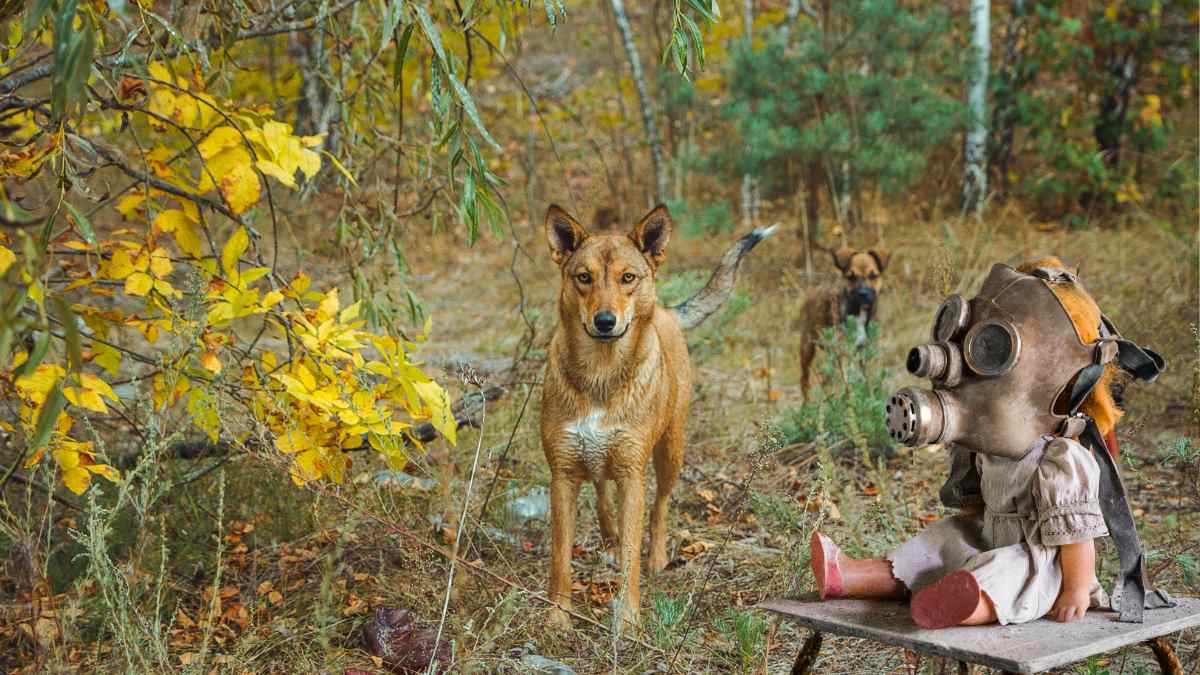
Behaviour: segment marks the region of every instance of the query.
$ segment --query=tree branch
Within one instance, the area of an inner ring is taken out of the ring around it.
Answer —
[[[240,444],[229,439],[221,438],[215,441],[205,438],[180,441],[170,445],[165,454],[165,458],[191,460],[209,457],[218,457],[234,454],[240,446],[252,449],[263,449],[270,446],[270,442],[256,439],[251,439]],[[494,386],[482,390],[466,394],[453,404],[451,410],[458,428],[468,427],[478,427],[480,415],[486,402],[500,399],[507,394],[507,389],[501,386]],[[430,422],[426,422],[413,426],[410,430],[410,435],[422,444],[429,443],[437,439],[440,435]],[[137,464],[139,454],[114,459],[114,465],[122,469],[127,469]],[[365,449],[369,447],[365,442],[361,447]]]

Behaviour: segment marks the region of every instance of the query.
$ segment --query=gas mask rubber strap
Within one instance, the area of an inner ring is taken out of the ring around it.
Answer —
[[[1092,364],[1081,369],[1073,379],[1073,383],[1069,399],[1068,414],[1074,415],[1086,398],[1093,390],[1104,373],[1105,366],[1101,364]]]
[[[1101,338],[1114,339],[1118,345],[1118,353],[1117,360],[1120,367],[1136,378],[1148,382],[1154,381],[1166,368],[1166,363],[1162,356],[1150,349],[1140,346],[1134,342],[1123,337],[1110,318],[1106,315],[1101,315],[1102,322],[1101,329]]]
[[[1085,445],[1091,448],[1100,468],[1099,500],[1104,521],[1117,548],[1120,570],[1113,588],[1113,595],[1120,594],[1119,621],[1141,623],[1143,619],[1143,610],[1176,606],[1176,602],[1166,592],[1153,588],[1147,577],[1143,552],[1132,513],[1126,497],[1126,491],[1118,469],[1094,420],[1088,418],[1086,429],[1082,437]]]

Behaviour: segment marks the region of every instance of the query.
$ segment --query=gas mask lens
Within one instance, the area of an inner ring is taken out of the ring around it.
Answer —
[[[960,295],[954,293],[945,299],[937,312],[931,333],[932,341],[937,342],[949,342],[962,336],[969,322],[970,314],[968,301]]]
[[[964,356],[967,366],[976,374],[987,377],[997,376],[1007,372],[1014,366],[1019,356],[1020,348],[1020,338],[1014,327],[1006,322],[992,319],[981,323],[975,326],[968,332],[964,341]]]

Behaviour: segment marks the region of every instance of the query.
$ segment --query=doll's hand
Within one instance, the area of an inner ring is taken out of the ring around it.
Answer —
[[[1057,621],[1064,623],[1082,619],[1090,606],[1090,594],[1088,586],[1070,587],[1064,584],[1050,612]]]

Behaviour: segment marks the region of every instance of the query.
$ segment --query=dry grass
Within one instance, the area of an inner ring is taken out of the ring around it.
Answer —
[[[433,626],[441,611],[447,564],[430,546],[450,543],[477,443],[483,460],[464,528],[463,558],[509,582],[460,566],[450,601],[446,635],[454,644],[455,670],[466,672],[529,672],[520,658],[535,653],[569,664],[577,672],[786,672],[803,636],[799,629],[748,609],[762,599],[809,590],[806,536],[818,524],[857,554],[882,554],[941,512],[935,495],[947,468],[942,453],[900,451],[886,460],[814,446],[778,448],[766,432],[799,397],[794,321],[805,293],[819,280],[805,277],[794,225],[784,220],[785,230],[753,252],[740,284],[752,302],[734,322],[693,335],[695,386],[685,471],[673,499],[669,570],[646,581],[640,642],[614,639],[606,628],[617,571],[600,543],[589,489],[584,491],[576,557],[577,610],[601,626],[578,622],[573,633],[546,632],[544,605],[529,594],[545,586],[548,537],[543,519],[522,525],[503,515],[510,499],[545,487],[548,478],[536,434],[538,390],[532,375],[521,376],[507,398],[489,408],[482,432],[466,431],[455,449],[438,447],[412,464],[412,474],[444,482],[432,490],[377,488],[370,478],[379,465],[356,457],[354,484],[305,492],[282,480],[273,457],[244,457],[162,498],[131,534],[132,516],[117,521],[111,550],[142,551],[135,564],[120,563],[107,574],[124,578],[132,604],[145,609],[160,591],[162,636],[131,647],[114,642],[102,623],[112,614],[97,598],[98,571],[71,571],[84,547],[69,538],[70,525],[86,531],[84,514],[58,524],[48,566],[59,583],[58,636],[45,639],[3,630],[1,665],[30,670],[200,670],[272,672],[327,672],[376,667],[360,644],[360,628],[374,606],[404,606]],[[1195,232],[1182,240],[1144,219],[1080,232],[1041,228],[999,208],[986,224],[920,223],[893,216],[886,230],[851,237],[851,244],[883,244],[894,251],[882,301],[880,355],[870,367],[891,369],[891,387],[912,381],[897,367],[909,346],[924,339],[934,310],[946,292],[974,290],[992,261],[1015,262],[1034,254],[1055,253],[1077,265],[1096,296],[1126,334],[1158,348],[1173,365],[1156,385],[1130,387],[1122,443],[1132,462],[1127,475],[1158,581],[1179,594],[1200,594],[1195,558],[1200,555],[1200,496],[1196,492],[1198,279]],[[515,309],[522,298],[508,271],[513,248],[496,239],[468,249],[452,234],[418,238],[407,254],[415,269],[409,285],[435,318],[435,336],[423,356],[433,361],[466,355],[479,363],[503,363],[522,348],[526,325]],[[529,359],[537,362],[553,328],[557,274],[545,252],[540,223],[517,222],[521,246],[515,267],[536,332]],[[848,639],[827,641],[818,673],[906,672],[902,652]],[[675,238],[666,273],[708,269],[732,235],[719,240]],[[1086,672],[1134,673],[1150,660],[1148,651],[1135,649],[1109,656]],[[19,587],[0,585],[0,610],[20,616]],[[1185,662],[1200,658],[1200,638],[1194,630],[1177,641]],[[477,518],[485,487],[498,475],[495,503],[482,525]],[[534,389],[529,408],[516,425],[529,386]],[[1173,557],[1193,555],[1191,570]],[[130,648],[149,656],[130,660]]]

